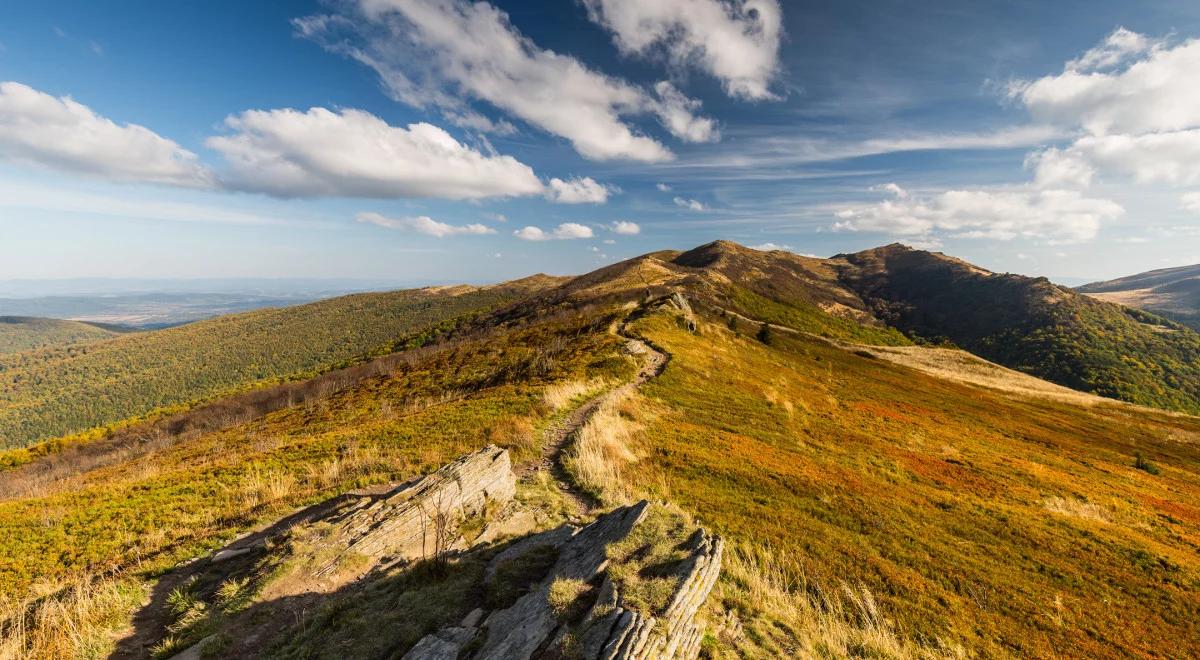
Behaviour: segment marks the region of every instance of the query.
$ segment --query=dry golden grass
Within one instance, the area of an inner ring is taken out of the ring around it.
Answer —
[[[571,380],[553,384],[545,388],[543,400],[546,405],[555,411],[563,409],[584,396],[604,389],[609,384],[603,379],[592,379],[588,380]]]
[[[638,420],[644,415],[643,405],[633,389],[623,388],[603,402],[579,432],[575,441],[565,454],[564,465],[580,486],[606,504],[629,503],[634,497],[633,489],[623,478],[624,467],[638,459],[630,448],[631,441],[642,428]]]
[[[710,616],[720,620],[719,608],[727,607],[736,613],[738,624],[729,625],[732,617],[726,616],[727,623],[718,630],[723,643],[736,647],[742,657],[799,657],[950,658],[967,657],[962,647],[943,644],[918,645],[900,636],[891,622],[882,615],[871,591],[863,585],[851,586],[843,583],[837,591],[827,591],[809,582],[800,564],[758,544],[728,543],[723,559],[722,578],[709,602]]]
[[[1102,522],[1110,522],[1112,517],[1110,511],[1106,507],[1082,499],[1076,498],[1051,497],[1043,500],[1043,504],[1046,509],[1053,513],[1084,519]]]
[[[126,624],[130,612],[146,598],[146,586],[130,579],[109,577],[99,578],[85,575],[70,583],[63,584],[47,595],[22,601],[0,596],[0,660],[15,660],[29,658],[105,658],[113,650],[115,632]]]
[[[1079,405],[1090,406],[1101,404],[1126,406],[1130,404],[1071,389],[995,364],[962,350],[921,346],[908,346],[892,347],[860,345],[843,342],[834,342],[837,346],[860,354],[868,353],[877,358],[914,369],[933,376],[954,382],[985,387],[1009,393],[1053,400]]]

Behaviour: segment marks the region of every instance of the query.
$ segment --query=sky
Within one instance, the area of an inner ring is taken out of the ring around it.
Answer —
[[[1200,262],[1200,2],[1029,1],[565,0],[560,3],[444,0],[333,0],[326,2],[122,2],[117,12],[108,3],[13,0],[0,20],[0,278],[363,278],[413,282],[490,282],[540,272],[575,274],[653,250],[687,248],[719,238],[820,257],[897,242],[961,257],[996,271],[1043,275],[1072,283]]]

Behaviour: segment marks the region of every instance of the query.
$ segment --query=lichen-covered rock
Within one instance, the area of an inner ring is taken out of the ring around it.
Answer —
[[[373,501],[369,505],[349,511],[337,521],[338,526],[330,541],[341,548],[339,556],[322,565],[315,573],[319,576],[332,571],[342,556],[349,553],[377,560],[384,557],[395,559],[411,559],[431,557],[450,548],[454,543],[457,524],[467,518],[481,514],[490,502],[502,504],[511,500],[515,492],[515,479],[508,451],[492,445],[460,458],[419,480],[402,485]]]

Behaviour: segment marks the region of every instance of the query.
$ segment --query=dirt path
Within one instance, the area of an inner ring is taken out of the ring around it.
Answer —
[[[598,506],[598,502],[576,485],[564,465],[565,452],[575,440],[578,433],[604,403],[618,398],[658,375],[664,370],[669,358],[666,354],[654,348],[644,341],[626,334],[623,325],[617,329],[616,334],[626,340],[626,352],[643,357],[643,364],[633,380],[589,399],[564,418],[550,426],[545,432],[541,459],[531,467],[524,477],[538,471],[547,471],[554,479],[559,488],[568,499],[572,501],[578,515],[586,515]]]

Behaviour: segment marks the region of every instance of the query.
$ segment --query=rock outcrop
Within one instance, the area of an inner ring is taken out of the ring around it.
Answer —
[[[342,556],[349,553],[373,559],[405,560],[431,557],[449,550],[458,543],[457,529],[460,522],[483,513],[489,503],[504,504],[513,498],[516,480],[507,450],[492,445],[463,457],[416,481],[404,484],[381,496],[341,514],[337,520],[338,526],[329,543],[342,547],[342,552],[317,570],[318,577],[332,571]]]
[[[688,659],[697,657],[704,632],[696,616],[719,576],[723,542],[699,528],[686,543],[687,557],[672,568],[679,582],[665,609],[657,616],[628,608],[609,572],[608,546],[623,541],[647,515],[649,504],[644,502],[614,510],[581,529],[565,526],[516,542],[493,560],[493,566],[547,545],[559,548],[558,559],[537,587],[506,608],[492,612],[476,627],[461,625],[449,627],[423,638],[406,656],[404,660],[450,660],[463,657],[475,660],[527,659],[570,646],[570,655],[588,660],[611,660]],[[556,584],[564,582],[582,585],[599,585],[581,619],[573,620],[555,607],[552,594]],[[492,565],[487,574],[495,573]]]

